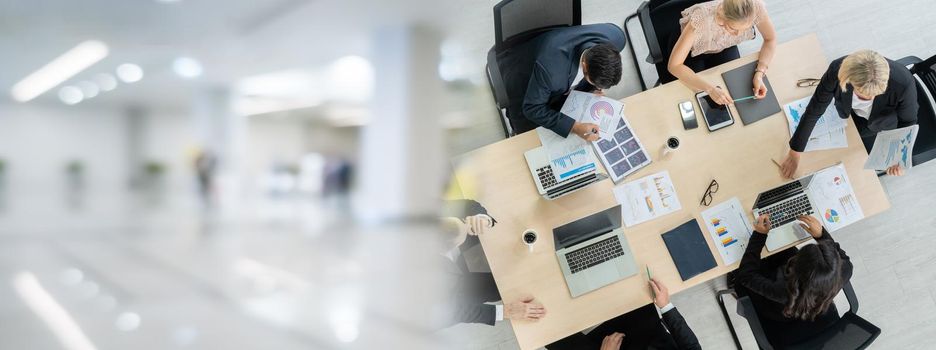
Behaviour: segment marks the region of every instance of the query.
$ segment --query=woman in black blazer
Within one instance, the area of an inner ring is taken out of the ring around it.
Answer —
[[[914,79],[907,68],[870,50],[862,50],[833,61],[821,79],[801,120],[789,143],[791,149],[788,156],[781,166],[783,177],[792,178],[798,166],[799,159],[819,118],[834,98],[836,110],[841,118],[853,118],[866,149],[870,152],[875,137],[878,132],[917,124],[918,104]],[[888,174],[898,176],[903,175],[903,169],[896,165],[886,170]]]
[[[735,288],[739,295],[746,295],[751,298],[765,333],[771,344],[778,348],[804,341],[820,333],[840,318],[832,301],[852,275],[853,267],[847,255],[824,229],[818,220],[810,216],[798,218],[809,226],[803,226],[816,240],[818,244],[808,245],[799,250],[791,249],[764,259],[759,258],[771,225],[768,215],[762,215],[758,220],[738,269],[733,275]]]

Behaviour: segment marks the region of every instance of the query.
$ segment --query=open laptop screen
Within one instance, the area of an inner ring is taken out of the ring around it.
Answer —
[[[620,226],[620,205],[616,206],[555,228],[553,230],[555,245],[556,250],[571,246],[596,236],[610,231]]]

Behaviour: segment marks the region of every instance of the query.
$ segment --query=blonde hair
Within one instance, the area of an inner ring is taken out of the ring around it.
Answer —
[[[754,18],[757,13],[757,8],[755,4],[755,0],[723,0],[722,5],[722,14],[725,20],[734,23],[741,23],[746,22]]]
[[[888,62],[883,56],[876,52],[871,50],[860,50],[849,55],[844,59],[838,72],[838,77],[842,90],[846,90],[846,85],[850,83],[856,92],[868,96],[876,96],[885,92],[889,78],[890,71]]]

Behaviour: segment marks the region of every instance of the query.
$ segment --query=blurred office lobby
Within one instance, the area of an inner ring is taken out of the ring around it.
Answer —
[[[39,2],[7,1],[0,3],[0,48],[9,53],[0,76],[0,268],[0,349],[298,349],[445,348],[432,322],[443,297],[435,290],[429,262],[437,201],[446,184],[448,153],[498,138],[498,129],[481,135],[466,128],[478,115],[474,107],[489,98],[477,70],[466,70],[458,46],[449,41],[451,22],[436,13],[457,13],[456,5],[426,5],[416,1],[305,1],[92,0]],[[467,146],[448,141],[472,132]]]

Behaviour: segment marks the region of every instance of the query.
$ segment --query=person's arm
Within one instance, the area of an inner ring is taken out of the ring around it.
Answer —
[[[817,122],[833,100],[835,91],[839,88],[838,73],[839,64],[832,64],[823,75],[810,101],[802,115],[801,120],[790,140],[789,144],[791,151],[798,152],[803,152],[811,134]]]
[[[823,227],[818,237],[812,232],[810,232],[814,237],[817,242],[827,242],[824,244],[831,244],[836,250],[842,260],[842,276],[844,281],[849,281],[853,271],[853,266],[850,260],[850,258],[837,242],[835,242],[830,233]],[[821,225],[818,220],[814,220],[817,224]]]
[[[698,76],[692,69],[685,65],[685,60],[689,56],[696,34],[693,26],[690,21],[685,26],[681,33],[679,38],[676,43],[668,60],[667,67],[670,73],[681,81],[685,85],[694,91],[706,91],[716,103],[723,104],[732,104],[731,98],[726,89],[721,89]]]
[[[790,151],[780,167],[781,173],[785,178],[792,178],[797,170],[800,157],[806,146],[813,130],[820,117],[826,110],[833,99],[834,95],[839,83],[837,76],[840,63],[841,59],[829,65],[829,67],[823,75],[809,103],[804,111],[800,121],[789,142]]]
[[[788,297],[786,293],[784,284],[764,277],[760,272],[762,263],[761,256],[761,252],[766,242],[770,225],[770,221],[767,215],[762,215],[757,220],[755,230],[752,234],[735,275],[735,282],[745,287],[751,291],[773,301],[780,303],[785,303]]]
[[[649,282],[652,292],[654,305],[657,307],[663,318],[664,325],[669,331],[678,349],[699,349],[701,348],[695,335],[685,320],[670,301],[670,297],[667,286],[655,278],[651,278]]]
[[[554,110],[549,105],[549,100],[552,93],[549,86],[549,75],[545,68],[538,61],[534,66],[533,72],[529,82],[522,106],[524,116],[529,120],[538,125],[551,130],[560,136],[567,137],[573,132],[579,136],[590,141],[597,140],[598,134],[590,134],[590,130],[593,128],[597,130],[598,125],[585,123],[578,123],[571,117]]]
[[[777,43],[777,37],[775,29],[765,9],[761,8],[759,16],[760,20],[757,25],[757,28],[763,37],[763,42],[759,53],[757,66],[753,78],[754,96],[759,99],[765,97],[767,93],[766,83],[762,82],[772,61],[775,51]]]
[[[675,307],[661,314],[664,324],[676,343],[679,350],[694,350],[701,349],[701,346],[696,336],[683,317]]]
[[[476,304],[458,303],[456,306],[456,318],[453,324],[460,323],[479,323],[493,326],[497,319],[496,314],[497,309],[495,305],[480,303]]]

